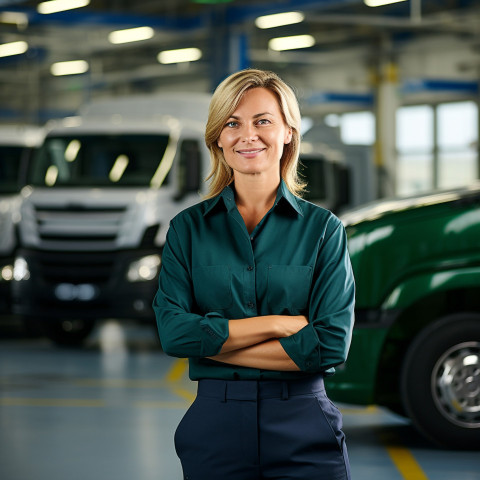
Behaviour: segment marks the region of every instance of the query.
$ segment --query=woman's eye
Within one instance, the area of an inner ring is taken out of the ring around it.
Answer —
[[[262,119],[258,120],[257,124],[261,125],[265,125],[270,123],[271,122],[267,119]]]
[[[228,122],[227,122],[225,126],[231,128],[236,127],[238,125],[236,121],[230,121]]]

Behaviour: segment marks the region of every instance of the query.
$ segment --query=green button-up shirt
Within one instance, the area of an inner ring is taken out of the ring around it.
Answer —
[[[159,278],[159,288],[153,303],[163,350],[169,355],[189,358],[191,379],[211,378],[226,379],[291,379],[317,372],[332,374],[335,366],[345,361],[350,344],[354,314],[354,282],[343,225],[332,213],[293,195],[282,181],[272,207],[250,235],[236,206],[233,188],[228,186],[217,197],[206,200],[181,212],[171,221],[162,257],[162,267]],[[292,336],[280,338],[280,344],[299,368],[300,372],[269,371],[224,364],[204,357],[217,355],[228,336],[228,320],[273,314],[307,315],[309,324]]]

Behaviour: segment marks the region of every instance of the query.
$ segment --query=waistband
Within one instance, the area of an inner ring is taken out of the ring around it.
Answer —
[[[323,376],[317,375],[303,379],[279,381],[275,380],[233,380],[203,379],[199,380],[197,392],[198,396],[216,398],[222,401],[231,400],[240,400],[255,401],[262,398],[278,398],[287,399],[291,396],[310,394],[325,391]]]

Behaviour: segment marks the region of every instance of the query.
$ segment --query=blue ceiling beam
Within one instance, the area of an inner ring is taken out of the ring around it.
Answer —
[[[211,15],[218,17],[218,8],[210,6],[200,15],[155,16],[98,11],[85,8],[49,14],[40,14],[32,7],[11,7],[12,3],[19,4],[25,0],[20,0],[4,2],[0,1],[0,11],[12,11],[21,12],[28,15],[30,25],[53,24],[107,26],[116,27],[121,26],[130,27],[147,25],[154,28],[185,31],[208,27],[211,23]],[[250,21],[259,16],[290,11],[305,11],[312,10],[319,11],[333,8],[349,6],[362,3],[362,0],[287,0],[280,2],[263,2],[255,5],[243,6],[228,5],[222,7],[222,20],[228,25],[239,24],[246,21]]]
[[[254,5],[241,6],[229,5],[226,9],[226,18],[227,22],[232,24],[254,19],[260,16],[273,14],[292,11],[306,11],[313,10],[318,11],[355,5],[362,4],[364,0],[285,0],[281,2],[265,2]]]
[[[427,91],[434,92],[451,92],[463,94],[471,94],[475,95],[479,93],[479,85],[477,81],[467,81],[451,79],[415,79],[405,81],[401,88],[403,93],[408,94]]]
[[[319,91],[303,99],[304,103],[311,106],[328,103],[339,103],[360,105],[367,108],[373,106],[374,102],[374,93],[359,93],[335,92]]]

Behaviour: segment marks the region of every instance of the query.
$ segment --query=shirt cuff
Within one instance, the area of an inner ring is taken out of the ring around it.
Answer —
[[[310,323],[295,334],[287,337],[280,338],[279,340],[287,355],[291,358],[301,371],[310,372],[318,372],[320,368],[321,358],[320,347],[314,325]]]
[[[200,322],[200,326],[203,333],[202,338],[202,351],[201,356],[205,357],[208,356],[213,356],[218,354],[229,335],[228,320],[216,312],[209,312]]]

